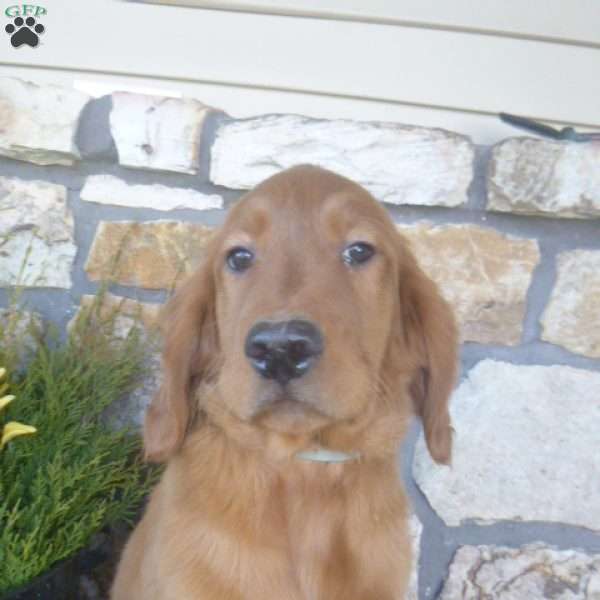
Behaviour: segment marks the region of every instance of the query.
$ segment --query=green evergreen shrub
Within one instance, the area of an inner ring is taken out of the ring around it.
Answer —
[[[110,319],[100,318],[101,294],[96,303],[84,310],[65,341],[61,343],[52,335],[43,335],[34,323],[29,324],[29,333],[36,342],[23,368],[22,353],[15,349],[23,335],[15,337],[11,331],[10,314],[0,325],[0,365],[8,368],[10,392],[16,398],[3,412],[2,421],[15,420],[34,426],[38,432],[10,441],[0,453],[0,594],[21,586],[85,547],[94,534],[110,523],[131,519],[156,478],[156,473],[142,463],[140,436],[129,429],[114,430],[106,422],[102,414],[109,405],[131,391],[144,373],[145,343],[138,329],[134,329],[123,339],[110,334]]]

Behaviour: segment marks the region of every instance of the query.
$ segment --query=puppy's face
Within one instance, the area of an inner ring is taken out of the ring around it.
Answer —
[[[312,172],[308,183],[301,169],[293,176],[276,176],[246,196],[231,213],[220,237],[214,275],[216,282],[216,311],[222,360],[217,383],[220,398],[237,417],[270,429],[288,432],[303,432],[322,427],[334,421],[356,418],[379,396],[382,363],[397,314],[397,233],[383,209],[361,188],[343,179]]]
[[[394,412],[406,416],[411,407],[423,420],[430,452],[441,463],[450,458],[451,434],[447,403],[455,378],[457,340],[452,313],[432,282],[422,273],[384,209],[359,185],[325,170],[307,166],[290,169],[268,179],[239,201],[212,242],[202,265],[167,305],[165,322],[164,381],[148,411],[145,426],[146,455],[155,460],[164,460],[181,446],[197,404],[195,391],[199,389],[199,408],[224,427],[247,425],[254,431],[305,434],[322,433],[340,424],[364,431],[378,414],[380,423]],[[380,435],[370,428],[371,439]]]

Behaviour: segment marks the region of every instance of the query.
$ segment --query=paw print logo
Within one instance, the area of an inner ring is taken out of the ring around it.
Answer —
[[[39,34],[42,34],[46,30],[42,24],[36,24],[36,20],[31,16],[24,20],[21,16],[15,18],[12,24],[6,25],[5,30],[7,34],[11,35],[10,39],[12,46],[16,48],[25,44],[35,48],[39,42]]]

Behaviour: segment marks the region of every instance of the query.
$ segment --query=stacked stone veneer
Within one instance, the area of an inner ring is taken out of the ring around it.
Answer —
[[[476,147],[467,137],[446,131],[386,123],[317,120],[291,115],[269,115],[238,121],[193,99],[174,99],[119,93],[95,101],[72,90],[0,79],[0,166],[0,299],[5,306],[14,285],[26,284],[24,299],[30,308],[63,328],[106,276],[114,281],[109,302],[124,309],[119,326],[126,330],[138,315],[150,329],[168,290],[200,260],[205,242],[243,191],[281,169],[299,163],[315,163],[357,180],[384,203],[423,265],[455,308],[463,334],[462,377],[452,401],[456,445],[452,469],[433,465],[415,427],[400,459],[415,512],[412,527],[419,558],[412,598],[600,599],[600,143],[577,144],[516,137],[490,147]],[[148,381],[119,412],[137,420],[156,382]]]

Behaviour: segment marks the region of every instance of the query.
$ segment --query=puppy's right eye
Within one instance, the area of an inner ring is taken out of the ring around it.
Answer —
[[[364,242],[355,242],[346,247],[342,253],[342,257],[345,263],[352,266],[357,266],[367,262],[372,258],[375,253],[375,249],[371,244]]]
[[[248,249],[241,247],[235,247],[227,253],[226,262],[230,269],[235,272],[242,272],[248,269],[251,265],[254,259],[253,253]]]

